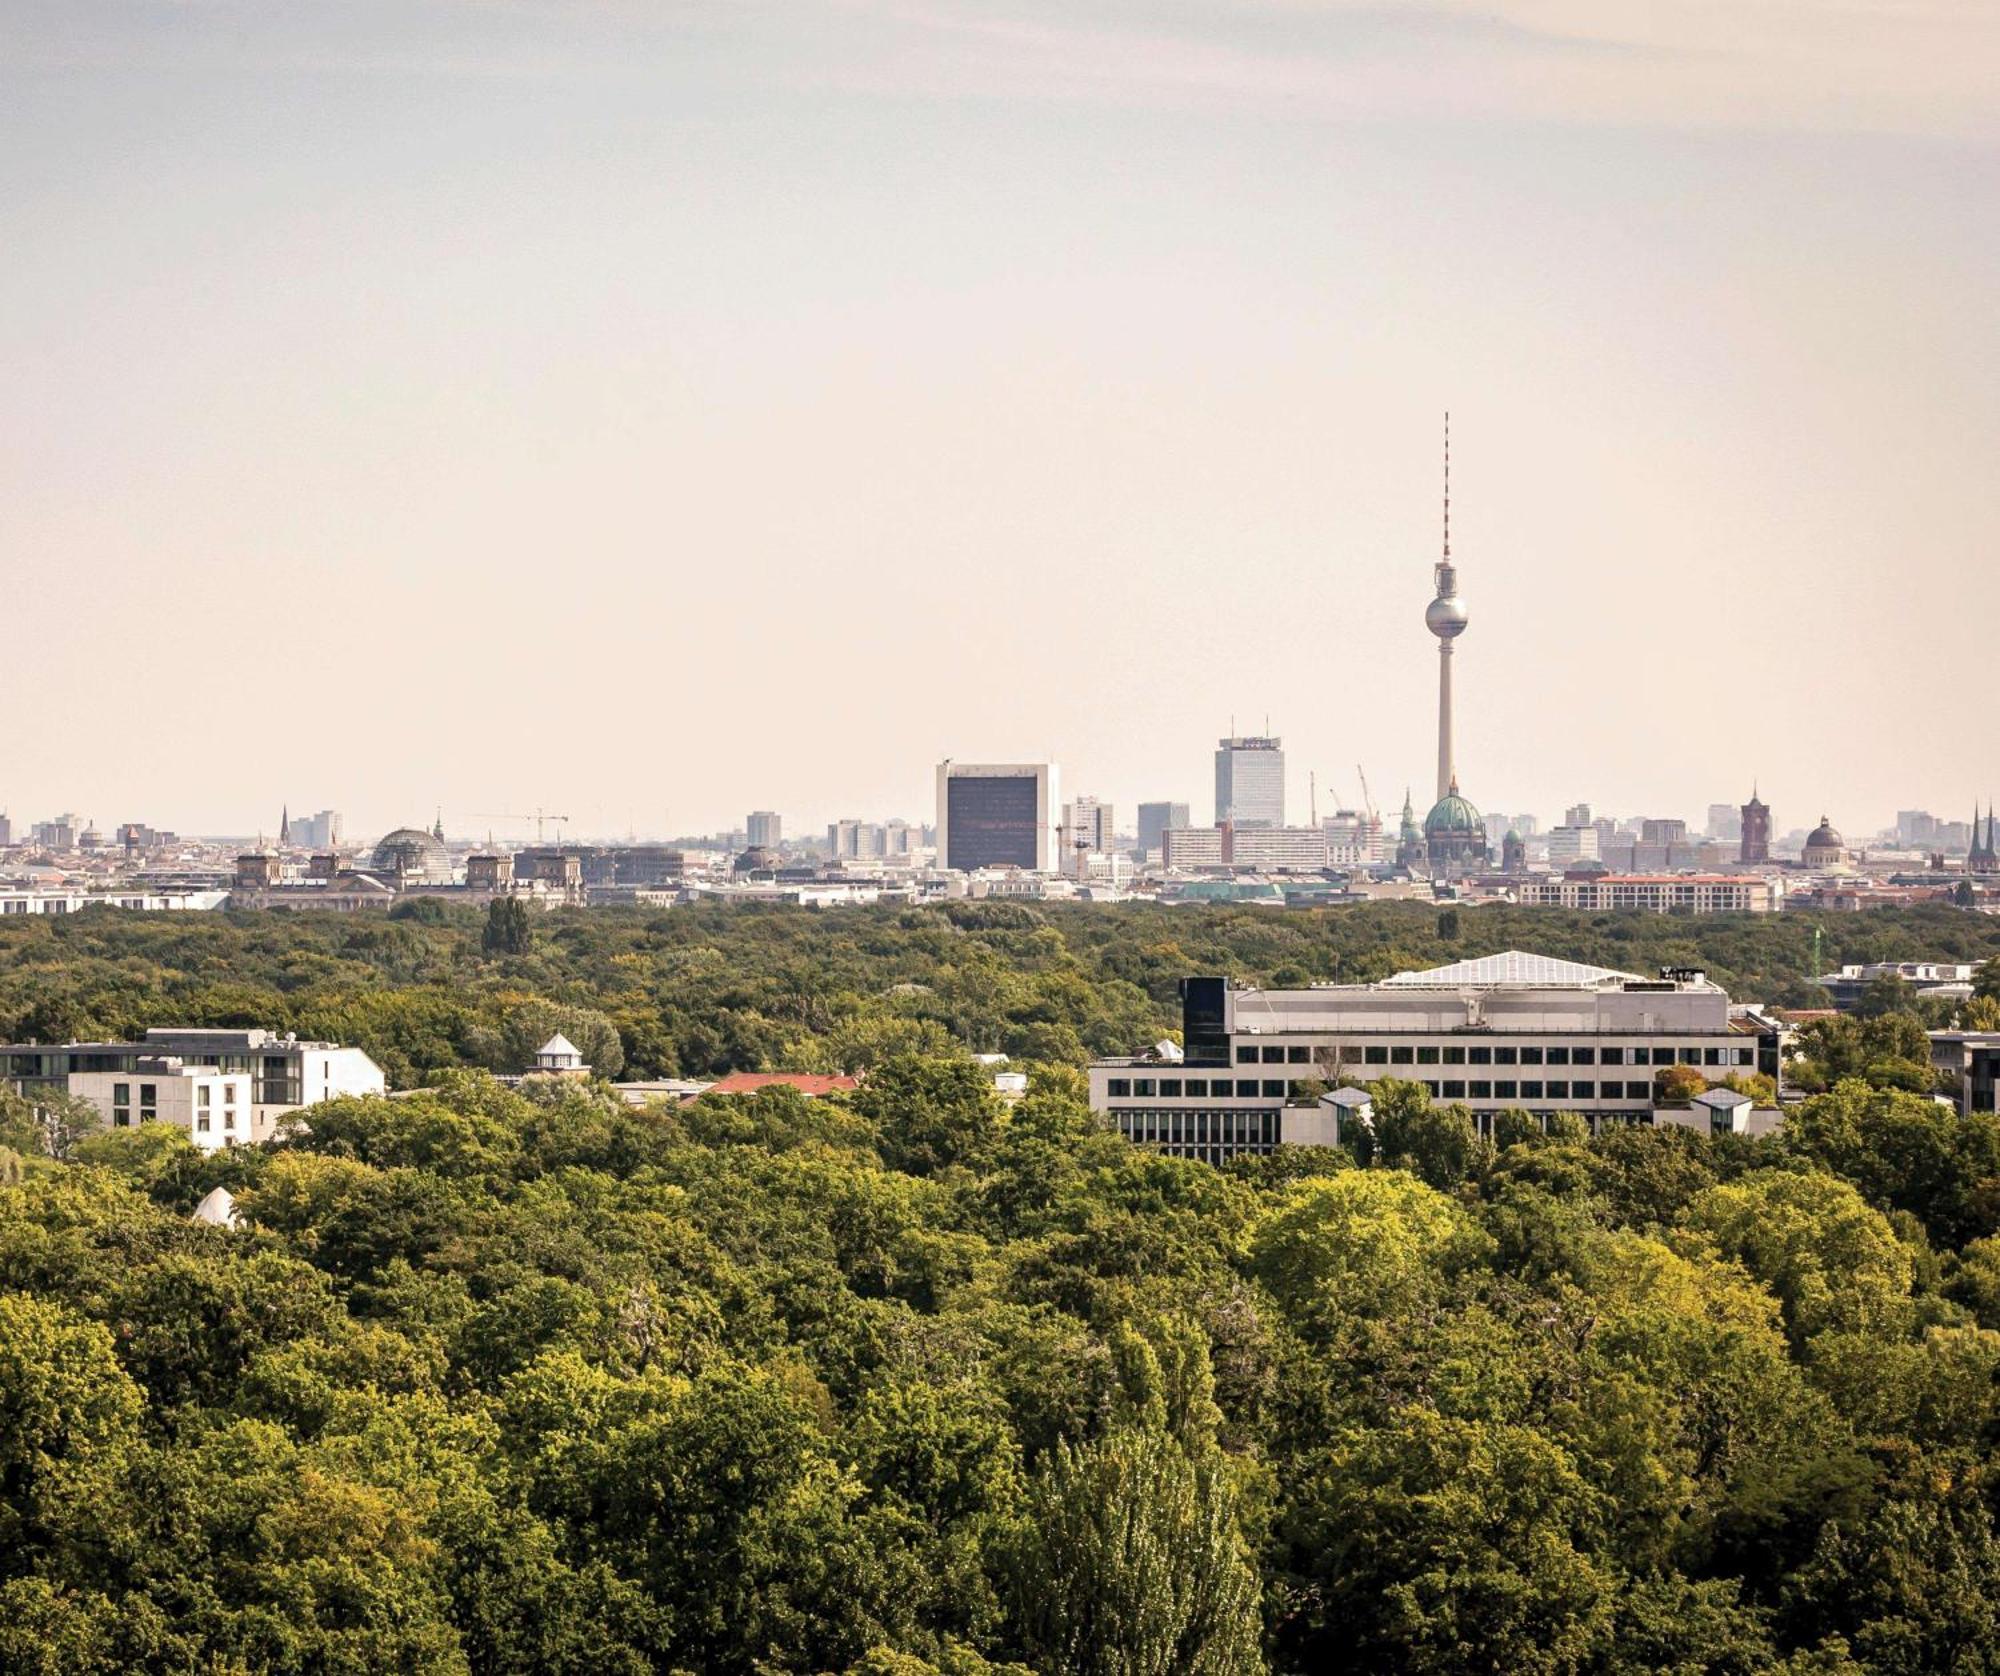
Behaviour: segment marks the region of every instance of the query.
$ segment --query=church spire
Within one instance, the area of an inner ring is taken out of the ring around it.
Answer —
[[[279,841],[281,845],[288,846],[291,842],[288,807],[288,803],[282,807]]]

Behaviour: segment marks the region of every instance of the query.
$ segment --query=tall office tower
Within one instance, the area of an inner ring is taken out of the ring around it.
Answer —
[[[782,819],[776,811],[760,810],[748,814],[746,826],[747,847],[777,849],[782,842]]]
[[[1111,804],[1092,797],[1080,797],[1065,805],[1063,823],[1069,848],[1108,853],[1113,847],[1114,812]]]
[[[829,824],[827,831],[827,842],[830,856],[837,859],[858,857],[863,854],[863,831],[864,823],[857,818],[845,818]]]
[[[12,847],[14,840],[11,818],[4,812],[0,812],[0,848]]]
[[[1741,815],[1739,806],[1723,804],[1709,805],[1707,818],[1706,837],[1719,842],[1734,842],[1741,839]]]
[[[1769,807],[1763,803],[1754,787],[1752,799],[1740,808],[1739,862],[1743,864],[1766,864],[1770,858],[1771,813]]]
[[[1593,825],[1593,817],[1590,804],[1583,802],[1568,807],[1565,813],[1563,824],[1570,827],[1585,827]]]
[[[1182,829],[1191,825],[1189,804],[1170,802],[1148,802],[1137,805],[1137,833],[1139,849],[1144,853],[1156,853],[1162,848],[1162,834],[1168,829]]]
[[[1237,736],[1220,739],[1215,756],[1215,823],[1253,828],[1284,827],[1285,791],[1284,757],[1280,738],[1268,736]]]
[[[1006,866],[1041,872],[1055,871],[1055,814],[1059,807],[1057,766],[1050,764],[964,764],[947,760],[938,766],[936,779],[938,860],[941,867],[961,871]]]
[[[1686,820],[1665,818],[1644,818],[1641,823],[1640,840],[1646,844],[1653,845],[1686,844],[1688,837]]]

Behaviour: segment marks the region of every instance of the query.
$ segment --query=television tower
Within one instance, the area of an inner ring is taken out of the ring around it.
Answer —
[[[1449,537],[1449,416],[1446,412],[1444,426],[1443,553],[1434,568],[1436,593],[1425,612],[1426,627],[1439,639],[1440,670],[1437,799],[1440,803],[1456,789],[1453,741],[1452,664],[1455,638],[1464,631],[1470,617],[1458,593],[1455,568],[1452,562]]]

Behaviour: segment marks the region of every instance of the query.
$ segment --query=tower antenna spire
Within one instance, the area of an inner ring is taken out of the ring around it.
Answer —
[[[1443,559],[1448,562],[1450,558],[1450,487],[1449,414],[1448,409],[1444,415],[1443,476]]]

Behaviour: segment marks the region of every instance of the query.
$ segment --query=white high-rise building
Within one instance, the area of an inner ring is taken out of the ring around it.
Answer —
[[[747,817],[746,830],[747,843],[751,847],[776,849],[782,841],[782,820],[777,812],[765,810],[754,811]]]
[[[1281,739],[1271,736],[1232,736],[1219,740],[1215,758],[1215,822],[1243,828],[1279,828],[1285,825],[1285,767]]]

